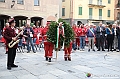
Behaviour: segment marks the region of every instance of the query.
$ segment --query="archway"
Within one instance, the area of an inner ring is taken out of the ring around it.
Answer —
[[[41,17],[31,17],[31,23],[34,23],[35,26],[41,26],[41,25],[43,18]]]
[[[16,22],[16,26],[18,27],[25,26],[27,18],[29,17],[26,16],[14,16],[14,18]]]
[[[6,23],[7,23],[10,17],[9,15],[0,14],[0,30],[2,30],[4,28],[5,24]]]

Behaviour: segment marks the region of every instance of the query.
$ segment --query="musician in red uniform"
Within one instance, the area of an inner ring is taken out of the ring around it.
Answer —
[[[78,30],[80,41],[80,50],[84,50],[85,48],[85,38],[87,31],[86,26],[85,28],[83,24],[81,24],[81,26]]]
[[[5,27],[3,29],[3,33],[1,34],[5,34],[4,33],[7,27],[8,28],[9,27],[9,23],[6,23]],[[8,48],[7,47],[6,42],[5,40],[6,49],[6,53],[5,54],[9,53],[8,52]]]
[[[7,65],[7,69],[10,70],[11,70],[11,67],[18,67],[18,66],[14,64],[14,62],[16,54],[16,50],[18,45],[17,44],[11,48],[8,47],[8,42],[9,44],[12,40],[15,41],[17,40],[15,30],[14,28],[15,24],[15,20],[13,19],[12,18],[9,22],[10,26],[7,28],[6,29],[4,33],[4,38],[5,38],[8,49],[8,54]]]
[[[38,30],[39,29],[35,27],[37,26],[33,25],[33,32],[34,30],[33,39],[33,43],[36,43],[37,36],[39,32]]]
[[[75,41],[76,39],[75,43],[76,41],[76,46],[79,51],[80,43],[78,30],[80,28],[78,27],[74,24],[72,30],[73,28],[73,30],[75,34]]]
[[[69,47],[65,47],[64,50],[64,57],[65,61],[68,61],[66,60],[71,61],[71,55],[72,47],[72,43],[71,41]]]
[[[54,44],[50,42],[47,41],[47,35],[46,34],[49,29],[50,23],[51,22],[47,22],[47,24],[45,28],[44,28],[42,33],[44,40],[44,45],[45,55],[46,61],[51,62],[52,54],[54,48]]]

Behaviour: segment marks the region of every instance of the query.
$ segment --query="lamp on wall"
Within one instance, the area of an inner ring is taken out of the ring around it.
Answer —
[[[15,3],[15,2],[16,1],[12,0],[12,3],[11,8],[13,8],[13,7]]]
[[[56,18],[58,14],[56,12],[55,16]]]

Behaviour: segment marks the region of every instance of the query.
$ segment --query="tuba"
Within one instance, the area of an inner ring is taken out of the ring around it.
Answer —
[[[16,40],[18,41],[14,41],[12,40],[9,44],[8,42],[8,47],[11,48],[15,45],[19,43],[20,39]],[[21,34],[22,33],[23,33],[23,28],[21,29],[22,31],[19,33],[18,34],[16,37],[17,39]]]

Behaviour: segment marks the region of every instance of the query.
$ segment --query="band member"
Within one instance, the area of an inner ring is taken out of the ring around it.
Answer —
[[[77,36],[76,41],[76,45],[78,45],[77,49],[79,50],[80,48],[80,42],[79,31],[80,27],[81,29],[80,25],[76,25],[78,26],[76,27],[77,29],[77,33],[76,31]]]
[[[75,42],[76,45],[77,46],[73,48],[76,49],[77,48],[79,51],[80,43],[78,32],[78,27],[74,24],[72,28],[75,34],[75,40],[76,44]]]
[[[90,23],[90,27],[87,31],[87,35],[89,43],[88,46],[88,52],[90,52],[90,48],[92,47],[92,50],[95,51],[94,47],[95,35],[95,30],[92,23],[91,25]]]
[[[36,43],[38,32],[38,27],[37,29],[35,25],[33,25],[33,32],[34,30],[33,39],[33,43]]]
[[[27,26],[24,30],[24,33],[22,34],[26,35],[25,40],[26,38],[27,46],[27,51],[28,49],[27,53],[31,52],[30,51],[30,45],[28,44],[31,44],[33,52],[36,53],[33,42],[32,38],[33,38],[34,31],[33,30],[28,23]]]
[[[66,60],[71,61],[71,57],[72,45],[72,41],[69,46],[70,47],[65,47],[64,50],[64,57],[65,61],[68,61]]]
[[[100,51],[100,46],[102,49],[102,51],[106,51],[104,49],[104,45],[105,35],[106,31],[104,26],[102,26],[102,23],[99,23],[99,25],[96,29],[96,40],[98,44],[98,50],[96,51]]]
[[[9,27],[9,23],[6,23],[5,27],[3,29],[3,35],[4,33],[7,27],[8,28]],[[9,53],[8,52],[8,50],[7,45],[5,40],[6,49],[6,53],[5,54]]]
[[[6,29],[4,33],[4,38],[5,38],[8,49],[8,54],[7,65],[7,69],[10,70],[11,70],[11,67],[18,67],[18,66],[14,64],[14,62],[16,55],[17,44],[11,48],[8,47],[8,42],[9,44],[12,40],[15,41],[18,39],[15,37],[16,35],[14,27],[15,25],[15,20],[13,19],[12,18],[9,22],[10,26],[7,28]]]
[[[113,39],[114,30],[112,29],[112,25],[108,25],[107,29],[106,27],[107,40],[108,48],[108,53],[109,51],[109,47],[111,52],[112,51],[112,47],[113,41],[114,37]]]
[[[78,31],[76,24],[74,24],[72,28],[74,32],[75,37],[73,43],[72,47],[74,51],[75,50],[77,49],[77,43],[78,45],[80,42],[76,40],[80,38],[78,36],[77,33],[77,29]],[[78,46],[78,48],[79,48],[79,47]],[[79,43],[78,43],[78,42],[79,42]]]
[[[85,38],[87,31],[87,30],[82,23],[81,26],[78,30],[80,42],[80,50],[84,50],[85,48]]]
[[[44,38],[44,44],[45,56],[46,61],[51,62],[52,55],[54,47],[54,44],[50,42],[47,41],[47,31],[49,30],[50,22],[49,23],[48,21],[46,26],[43,30],[42,34]]]

